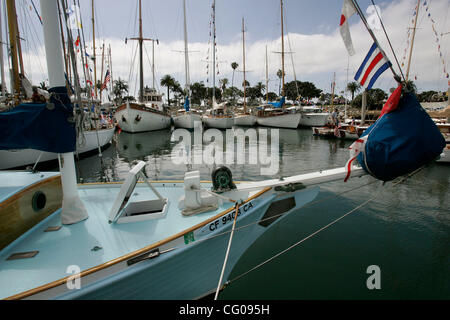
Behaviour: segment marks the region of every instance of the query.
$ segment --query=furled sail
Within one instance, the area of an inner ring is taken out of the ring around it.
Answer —
[[[433,121],[421,106],[414,93],[403,91],[397,107],[390,110],[384,114],[370,127],[361,136],[362,140],[366,140],[359,155],[358,153],[357,159],[365,171],[378,179],[385,181],[389,181],[403,175],[411,173],[420,168],[429,162],[436,159],[442,152],[446,144],[444,138]]]
[[[281,108],[285,103],[285,97],[283,96],[279,102],[269,102],[269,104],[277,108]]]
[[[72,152],[76,150],[76,133],[72,106],[65,87],[57,87],[49,90],[50,94],[50,103],[38,104],[30,103],[26,103],[16,106],[12,111],[0,113],[0,128],[2,128],[0,136],[0,150],[23,149],[34,149],[48,152],[63,153]]]

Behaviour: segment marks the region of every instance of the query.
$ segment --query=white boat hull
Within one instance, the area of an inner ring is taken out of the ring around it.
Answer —
[[[235,115],[234,120],[234,125],[239,126],[254,126],[256,123],[256,116],[252,115],[243,114],[241,115]]]
[[[174,126],[178,128],[194,129],[196,126],[201,126],[202,120],[202,119],[201,115],[196,114],[192,113],[186,113],[188,114],[178,115],[173,117],[174,122]]]
[[[292,113],[294,114],[286,114],[273,116],[263,117],[257,117],[257,123],[262,126],[274,127],[283,128],[288,128],[293,129],[297,128],[301,119],[301,114],[297,113]]]
[[[141,108],[137,105],[133,104],[127,104],[127,106],[119,107],[115,113],[115,117],[121,130],[132,133],[138,132],[142,132],[159,130],[167,128],[171,125],[171,117],[168,115],[155,112],[148,111]]]
[[[300,121],[299,125],[301,126],[312,127],[321,127],[326,125],[329,119],[330,115],[329,113],[304,113],[301,118]]]
[[[44,152],[33,149],[24,149],[20,150],[6,150],[0,151],[0,170],[34,165],[39,157],[39,162],[51,161],[57,159],[57,153]],[[109,144],[114,134],[115,128],[111,128],[109,129],[104,129],[98,130],[98,141],[97,139],[97,131],[90,131],[84,132],[84,134],[86,141],[83,146],[77,146],[77,150],[76,153],[81,154],[89,152],[98,149],[98,146],[102,147]]]
[[[227,129],[231,129],[234,124],[234,119],[231,117],[203,117],[203,123],[209,128]]]

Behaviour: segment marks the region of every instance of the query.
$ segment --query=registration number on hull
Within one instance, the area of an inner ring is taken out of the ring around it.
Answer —
[[[236,210],[233,210],[227,214],[222,217],[219,218],[209,224],[202,229],[201,233],[209,232],[213,232],[219,228],[224,226],[229,223],[233,223],[233,222],[235,218]],[[252,210],[253,206],[254,206],[252,202],[249,202],[245,204],[240,206],[238,211],[237,216],[240,217],[244,215],[251,210]]]

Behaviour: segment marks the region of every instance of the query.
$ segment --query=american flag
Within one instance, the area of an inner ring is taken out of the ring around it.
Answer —
[[[108,83],[110,80],[110,74],[109,70],[107,70],[104,81],[101,87],[101,91],[102,90],[106,89],[106,87]]]

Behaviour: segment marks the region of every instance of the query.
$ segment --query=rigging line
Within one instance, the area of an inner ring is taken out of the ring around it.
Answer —
[[[374,2],[374,0],[371,0],[372,3],[374,7],[378,18],[381,24],[383,30],[388,42],[395,59],[395,60],[400,71],[402,77],[405,82],[406,80],[406,79],[401,68],[398,60],[392,45],[389,37],[386,31],[384,24],[378,11],[377,7]]]
[[[43,24],[42,19],[37,10],[33,1],[34,0],[31,0],[32,5],[36,14],[38,17],[41,24],[41,25]]]
[[[316,235],[322,231],[330,227],[349,215],[354,212],[361,208],[365,205],[376,199],[381,193],[382,189],[378,189],[380,190],[371,198],[365,201],[359,205],[342,216],[334,220],[330,223],[316,231],[294,244],[275,255],[252,268],[240,275],[230,280],[225,283],[224,287],[240,279],[244,276],[257,269],[278,257],[309,239]],[[424,165],[413,172],[401,178],[398,182],[394,182],[391,187],[391,188],[396,186],[401,183],[402,183],[415,174],[422,170],[426,166]]]
[[[223,279],[224,274],[228,259],[232,241],[236,225],[237,218],[239,210],[239,203],[236,203],[235,210],[235,214],[232,229],[231,231],[227,249],[226,253],[225,258],[220,276],[218,285],[216,291],[214,300],[217,300]]]
[[[24,11],[24,22],[28,28],[28,29],[28,33],[25,33],[28,35],[27,39],[31,39],[31,41],[27,41],[27,44],[26,44],[29,49],[29,51],[34,50],[37,57],[39,56],[38,47],[36,40],[41,41],[40,37],[39,36],[32,24],[30,24],[31,18],[29,14],[25,9]],[[38,65],[40,70],[39,71],[43,74],[45,74],[44,69],[41,62],[41,59],[37,59]],[[29,57],[29,63],[31,66],[31,57]],[[27,20],[26,17],[27,13],[29,18]],[[24,29],[25,32],[27,29]]]
[[[376,182],[378,182],[378,180],[373,180],[373,181],[339,193],[338,194],[334,194],[331,196],[326,197],[322,199],[311,202],[306,204],[300,208],[298,210],[313,206],[314,205],[327,201],[334,199],[342,195],[367,186],[372,184]],[[286,213],[281,213],[283,214],[274,215],[268,218],[263,219],[236,228],[236,231],[247,228],[264,221],[272,220],[281,216],[285,214]],[[209,237],[208,237],[204,239],[196,240],[196,243],[199,243],[216,238],[220,236],[225,235],[231,232],[232,231],[225,231]]]

